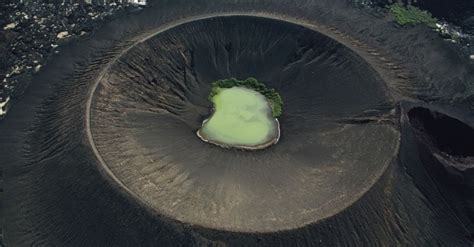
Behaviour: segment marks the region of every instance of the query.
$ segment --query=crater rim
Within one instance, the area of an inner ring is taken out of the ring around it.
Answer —
[[[179,20],[167,25],[163,25],[151,34],[137,41],[119,53],[116,57],[106,64],[95,81],[90,90],[86,110],[86,129],[88,141],[95,155],[99,162],[99,169],[106,173],[107,176],[113,179],[120,188],[123,189],[139,202],[147,207],[150,211],[170,218],[179,222],[182,222],[173,216],[165,214],[154,207],[143,199],[137,194],[127,187],[110,169],[99,151],[96,147],[93,135],[91,129],[91,111],[97,89],[106,74],[115,62],[137,45],[164,32],[185,24],[197,21],[216,18],[231,17],[251,17],[267,19],[274,21],[284,22],[303,27],[320,34],[340,44],[367,62],[367,66],[373,67],[366,59],[353,49],[336,39],[317,29],[317,25],[304,22],[299,22],[302,20],[279,18],[275,15],[263,13],[252,13],[230,12],[228,13],[196,16]],[[257,231],[261,233],[290,230],[298,229],[308,225],[314,224],[325,219],[336,215],[353,204],[369,191],[376,183],[385,172],[391,162],[387,162],[380,170],[379,174],[373,178],[369,186],[358,192],[355,200],[337,208],[333,209],[333,213],[316,219],[315,220],[293,228],[285,228],[268,231]],[[244,231],[232,229],[211,227],[210,229],[217,230],[231,231],[249,233],[256,231]],[[396,153],[398,152],[399,140],[398,138],[397,143]],[[196,224],[206,228],[210,226]],[[182,223],[187,224],[184,220]],[[277,128],[280,128],[279,123]]]

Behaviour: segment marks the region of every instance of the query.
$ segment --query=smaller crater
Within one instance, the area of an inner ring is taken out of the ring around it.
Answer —
[[[431,110],[423,107],[415,107],[408,112],[409,119],[411,126],[415,129],[418,136],[422,139],[429,142],[441,151],[449,155],[465,157],[474,156],[474,129],[468,125],[457,119],[436,111]]]

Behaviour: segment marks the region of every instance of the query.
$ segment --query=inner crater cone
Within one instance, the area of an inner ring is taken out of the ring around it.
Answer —
[[[164,31],[136,45],[118,59],[106,72],[94,93],[90,115],[90,130],[97,150],[110,173],[135,196],[161,214],[183,222],[209,228],[240,232],[270,232],[297,228],[334,215],[352,204],[376,183],[398,150],[399,134],[392,126],[381,124],[344,124],[339,120],[383,111],[392,105],[382,81],[361,57],[339,43],[318,32],[296,24],[259,17],[232,16],[210,18],[189,22]],[[213,81],[231,77],[238,78],[256,77],[278,91],[285,103],[283,115],[279,118],[281,127],[281,137],[278,144],[256,152],[229,150],[204,143],[195,134],[213,107],[207,98]]]

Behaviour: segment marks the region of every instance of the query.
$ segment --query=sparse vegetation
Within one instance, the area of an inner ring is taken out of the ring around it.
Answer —
[[[212,83],[212,88],[208,98],[210,100],[223,88],[244,87],[255,90],[265,96],[269,102],[272,109],[273,118],[279,117],[282,113],[283,102],[281,97],[278,92],[274,89],[268,89],[265,85],[254,78],[248,78],[245,80],[238,80],[234,78],[219,80]]]
[[[410,5],[405,5],[402,3],[397,2],[389,6],[390,13],[393,15],[397,23],[401,25],[411,25],[424,24],[432,28],[436,28],[437,19],[435,18],[427,11],[422,10],[414,6]]]

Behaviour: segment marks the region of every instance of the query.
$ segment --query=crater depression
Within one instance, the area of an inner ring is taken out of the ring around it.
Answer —
[[[297,24],[265,18],[244,16],[227,16],[210,18],[188,22],[163,31],[135,45],[111,64],[104,73],[93,93],[90,111],[90,133],[95,147],[104,167],[115,180],[135,197],[156,212],[182,222],[214,229],[243,232],[271,232],[301,227],[336,214],[352,204],[374,185],[396,155],[399,142],[399,132],[390,124],[345,124],[344,119],[370,114],[381,115],[394,108],[384,83],[367,63],[353,51],[319,32]],[[281,135],[277,144],[256,152],[224,149],[205,143],[196,136],[196,132],[213,109],[208,97],[213,81],[231,77],[238,78],[255,77],[278,91],[285,103],[285,109],[280,117]]]

